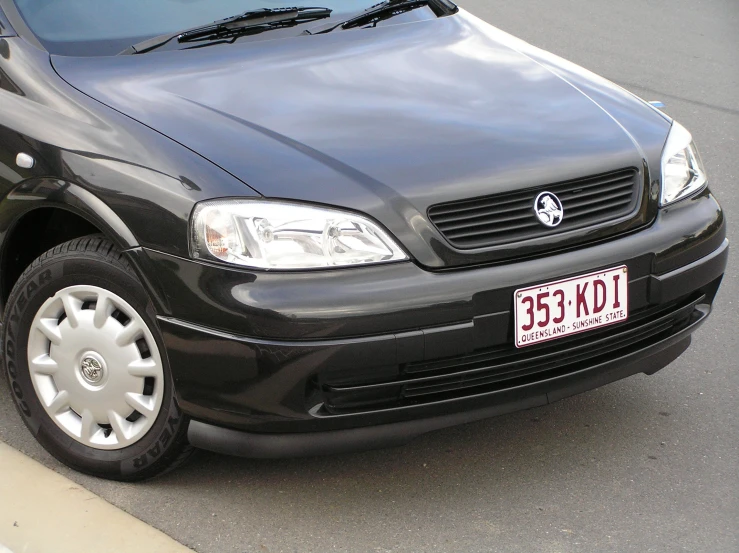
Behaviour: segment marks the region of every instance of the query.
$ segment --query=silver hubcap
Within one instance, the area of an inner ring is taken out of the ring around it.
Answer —
[[[62,430],[80,443],[99,449],[119,449],[136,443],[150,430],[161,408],[164,383],[161,356],[151,332],[141,316],[122,298],[104,289],[92,286],[74,286],[61,290],[43,304],[34,318],[29,338],[28,361],[34,388],[47,413]]]

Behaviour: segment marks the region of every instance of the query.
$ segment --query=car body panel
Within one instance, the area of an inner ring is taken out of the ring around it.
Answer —
[[[442,326],[468,322],[476,317],[505,314],[498,330],[496,326],[480,328],[486,337],[479,345],[490,346],[507,339],[513,293],[516,289],[624,264],[628,265],[630,282],[635,283],[692,263],[719,248],[725,238],[725,217],[714,197],[707,191],[666,212],[662,212],[650,228],[616,240],[575,251],[470,270],[430,272],[412,263],[400,263],[383,266],[316,272],[279,273],[225,268],[192,260],[179,260],[170,255],[154,252],[148,253],[163,287],[180,300],[166,316],[247,337],[292,341],[349,338],[410,331],[422,326]],[[643,307],[642,292],[629,301],[633,308]],[[476,347],[475,341],[460,340],[458,347]]]
[[[0,103],[3,109],[0,118],[0,249],[21,218],[34,209],[58,206],[74,212],[107,231],[121,248],[142,245],[184,256],[188,255],[188,227],[191,210],[196,202],[215,196],[256,195],[254,191],[207,160],[149,128],[89,98],[60,79],[51,66],[48,53],[39,50],[20,37],[0,38]],[[21,152],[31,155],[36,162],[32,169],[17,167],[16,155]]]
[[[111,58],[50,57],[19,20],[15,27],[21,37],[0,37],[0,279],[8,273],[7,242],[23,240],[21,222],[37,209],[53,207],[76,213],[110,237],[128,257],[151,299],[171,367],[176,396],[185,413],[200,421],[255,432],[295,433],[412,423],[413,429],[428,429],[473,418],[546,403],[638,372],[655,373],[686,349],[691,334],[709,313],[729,256],[724,214],[708,188],[667,208],[658,209],[662,149],[672,123],[669,118],[613,83],[491,27],[462,10],[457,15],[314,36],[250,40],[184,52],[167,51]],[[411,255],[410,261],[368,267],[288,272],[255,270],[192,259],[189,249],[189,221],[195,204],[206,199],[263,196],[341,207],[370,215],[388,229]],[[600,174],[627,167],[638,170],[643,195],[630,220],[609,221],[580,231],[545,236],[532,256],[527,244],[460,252],[444,240],[427,216],[429,206]],[[512,303],[515,289],[621,265],[628,266],[630,316],[657,318],[649,336],[620,325],[520,352],[512,350]],[[417,401],[401,390],[379,407],[338,413],[325,406],[337,394],[362,394],[373,387],[400,388],[417,377],[408,365],[429,362],[429,379],[464,380],[476,370],[495,372],[501,351],[524,365],[541,353],[542,372],[497,388],[474,385]],[[197,445],[242,453],[249,437],[208,442],[211,431],[195,424]],[[344,443],[380,445],[394,430],[380,426],[376,432],[355,434]],[[571,364],[546,372],[568,348],[579,349]],[[18,167],[14,157],[22,151],[36,159],[32,169]],[[466,370],[467,357],[492,359],[491,365]],[[603,358],[590,340],[612,341]],[[343,433],[327,440],[346,441]]]
[[[174,366],[179,402],[185,411],[200,420],[253,432],[306,432],[389,423],[494,405],[511,400],[521,409],[537,390],[545,390],[552,401],[570,394],[559,391],[557,381],[566,380],[569,386],[581,392],[637,372],[655,373],[672,360],[648,361],[648,356],[693,332],[708,315],[728,260],[728,241],[723,241],[715,251],[680,270],[658,276],[643,273],[629,282],[630,319],[684,309],[681,323],[674,328],[647,328],[635,334],[630,321],[602,330],[531,347],[530,351],[513,350],[509,311],[478,316],[445,326],[419,326],[434,320],[402,312],[416,322],[413,331],[339,339],[295,340],[267,340],[216,330],[169,318],[159,318],[166,345]],[[326,407],[334,393],[357,396],[376,391],[387,392],[381,404],[349,406],[341,413]],[[468,318],[471,314],[462,312],[465,305],[510,299],[513,291],[484,283],[472,289],[487,287],[467,302],[460,301],[457,312]],[[418,402],[413,394],[404,395],[406,386],[416,387],[418,381],[437,382],[444,379],[460,386],[447,393],[429,394]],[[540,355],[536,377],[520,379],[515,376],[516,365],[535,363]],[[446,292],[463,294],[463,276],[443,275],[450,279]],[[477,372],[501,372],[499,383],[474,382]],[[646,260],[638,257],[626,260],[630,268],[641,271]],[[636,362],[636,369],[609,379],[608,373],[618,374],[623,365]],[[494,276],[497,268],[488,268],[475,276]],[[418,283],[424,276],[408,273],[405,277]],[[440,282],[434,292],[441,300],[444,286]],[[574,345],[579,350],[574,357],[569,350]],[[410,365],[426,368],[409,370]],[[440,303],[437,312],[448,306]],[[369,312],[364,322],[372,321]]]
[[[334,34],[240,43],[179,54],[170,52],[112,58],[52,58],[59,75],[84,92],[198,152],[267,197],[295,199],[348,208],[369,214],[389,229],[422,265],[438,268],[490,261],[499,257],[496,251],[460,252],[448,245],[425,216],[429,205],[509,191],[629,167],[640,169],[659,154],[670,124],[642,102],[612,85],[602,93],[638,128],[630,132],[588,96],[529,55],[525,44],[463,12],[451,17]],[[658,163],[653,163],[649,179],[658,179]],[[578,77],[587,82],[589,77],[582,71]]]

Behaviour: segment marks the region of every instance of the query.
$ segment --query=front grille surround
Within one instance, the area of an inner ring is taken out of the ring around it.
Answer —
[[[515,245],[521,243],[529,246],[539,240],[578,230],[584,230],[636,216],[641,204],[644,190],[643,178],[639,170],[632,167],[592,176],[510,192],[431,206],[428,210],[429,219],[435,227],[451,246],[459,250],[475,250]],[[563,204],[564,218],[559,226],[552,228],[541,225],[534,212],[534,203],[537,196],[545,191],[555,194]],[[574,243],[588,241],[592,237],[586,232]],[[618,227],[614,224],[612,234],[618,233]],[[599,238],[609,235],[601,233]]]

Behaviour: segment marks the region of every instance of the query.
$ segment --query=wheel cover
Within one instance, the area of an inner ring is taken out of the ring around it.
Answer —
[[[124,300],[110,291],[94,286],[83,285],[64,288],[43,304],[32,322],[28,346],[28,364],[35,391],[44,409],[60,429],[80,443],[93,448],[109,450],[120,449],[136,443],[150,430],[160,412],[164,390],[164,374],[160,353],[151,331],[141,316]]]

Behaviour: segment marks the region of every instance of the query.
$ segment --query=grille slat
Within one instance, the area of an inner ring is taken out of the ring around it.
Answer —
[[[467,228],[474,228],[479,226],[479,223],[473,220],[466,220],[462,221],[456,221],[444,224],[444,228],[445,232],[450,233],[455,230]],[[496,220],[496,224],[514,221],[520,221],[523,215],[531,213],[531,207],[528,206],[524,208],[523,207],[524,213],[513,214],[502,217],[498,217]],[[488,217],[485,215],[479,215],[474,218],[476,219],[482,217]]]
[[[462,249],[492,247],[529,240],[569,231],[587,225],[594,225],[621,218],[633,212],[638,204],[641,189],[638,170],[631,168],[601,175],[508,193],[434,206],[428,210],[429,218],[443,236],[455,247]],[[534,200],[542,191],[550,191],[558,196],[564,208],[563,222],[556,228],[546,227],[539,222],[534,212]]]
[[[616,192],[609,194],[599,195],[596,197],[591,197],[568,202],[562,201],[566,216],[570,210],[588,206],[597,206],[598,204],[602,205],[609,200],[624,200],[631,201],[632,190],[625,190],[627,191]]]
[[[493,226],[493,225],[482,227],[481,226],[467,227],[478,230],[455,230],[448,233],[450,237],[457,238],[465,238],[482,235],[504,232],[526,228],[536,227],[538,226],[536,222],[522,222],[522,223],[500,226]]]
[[[580,217],[585,215],[588,216],[610,209],[616,209],[624,205],[627,205],[626,201],[622,200],[602,205],[592,208],[582,210],[578,210],[571,214],[571,218]]]
[[[510,207],[504,204],[503,208],[487,208],[474,211],[471,210],[460,213],[453,213],[446,215],[438,216],[435,221],[438,226],[443,226],[461,221],[486,217],[502,216],[510,213],[519,212],[530,212],[532,208],[531,204],[533,197],[529,200],[521,201],[514,204],[507,204],[512,206]]]
[[[619,192],[623,193],[630,192],[633,185],[631,182],[626,182],[618,185],[605,187],[594,190],[586,189],[591,191],[577,192],[575,199],[570,196],[566,196],[560,199],[564,202],[583,199],[592,197],[596,197],[605,194],[609,194]]]
[[[526,198],[519,197],[517,198],[505,200],[506,199],[488,198],[490,199],[481,198],[479,201],[473,202],[466,206],[456,207],[456,204],[450,205],[449,204],[433,207],[434,213],[439,215],[454,214],[467,211],[471,211],[483,208],[494,208],[497,206],[503,206],[524,201]],[[531,200],[536,196],[531,193]]]

